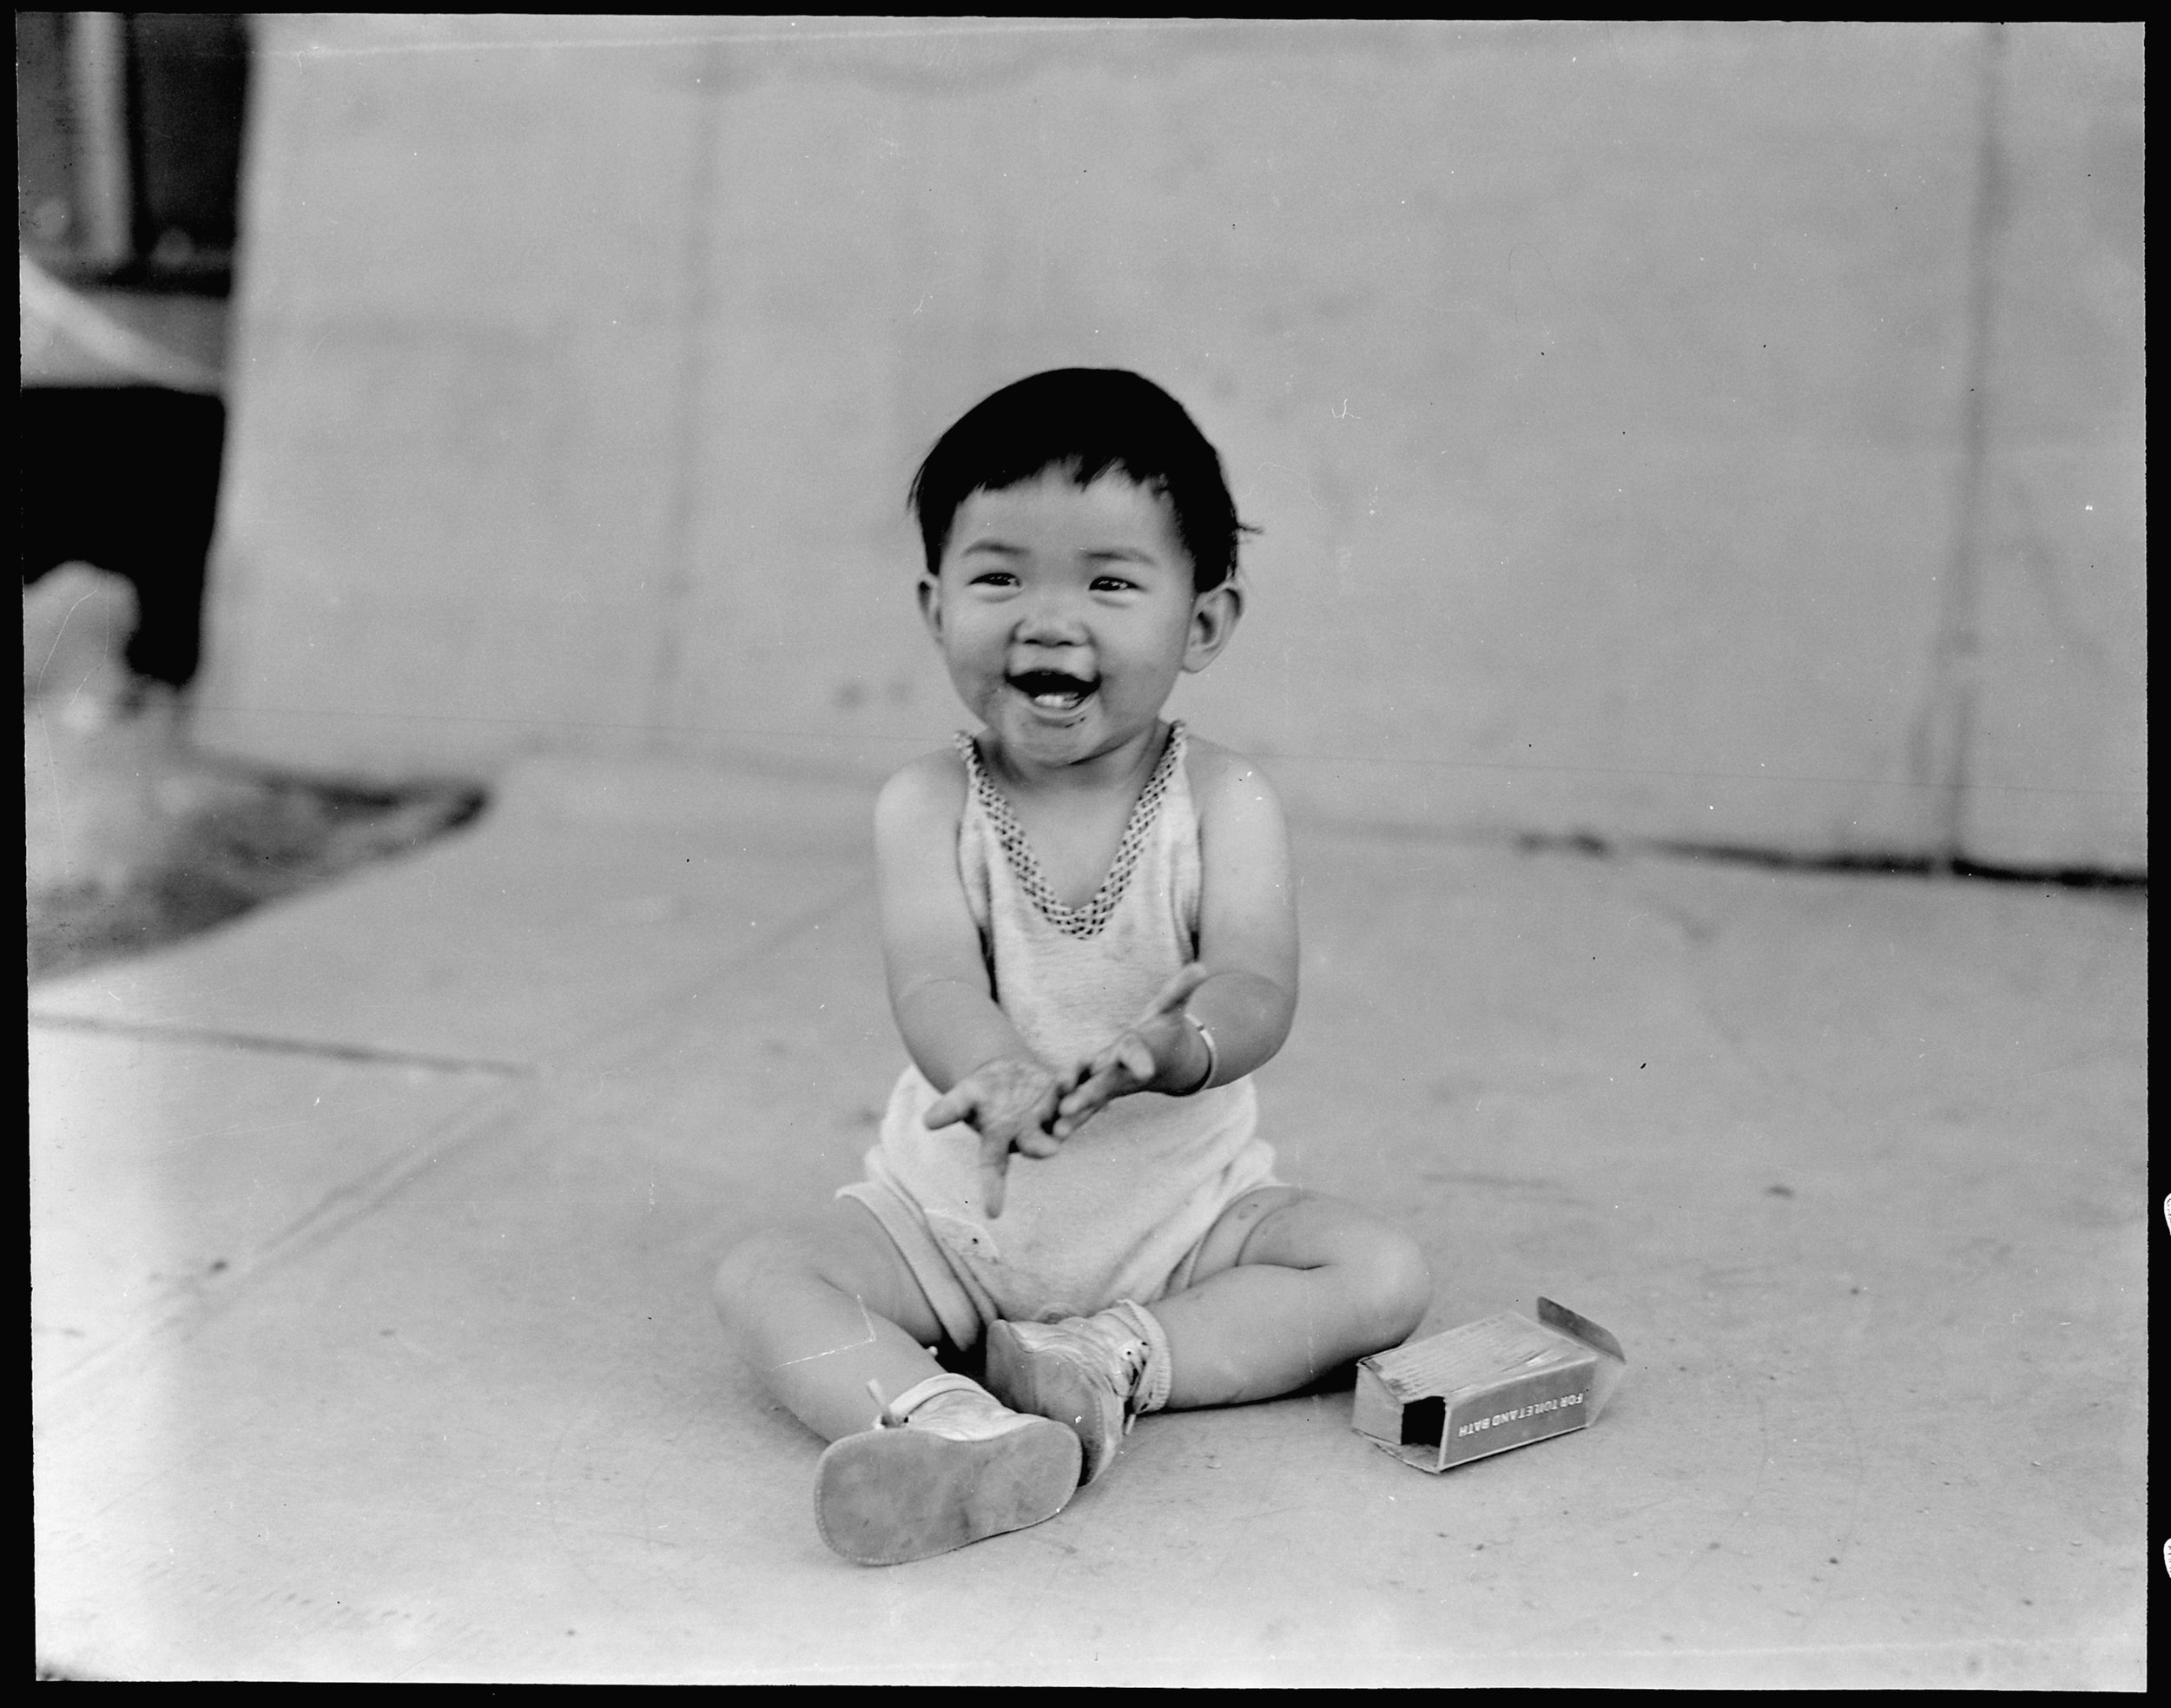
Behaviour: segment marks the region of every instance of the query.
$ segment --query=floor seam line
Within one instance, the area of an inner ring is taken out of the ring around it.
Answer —
[[[428,1068],[440,1072],[481,1074],[501,1078],[532,1079],[540,1077],[540,1069],[533,1065],[311,1040],[289,1039],[175,1024],[105,1020],[96,1017],[36,1012],[34,1009],[27,1017],[30,1028],[76,1032],[160,1042],[205,1044],[267,1053],[293,1054],[381,1065]]]

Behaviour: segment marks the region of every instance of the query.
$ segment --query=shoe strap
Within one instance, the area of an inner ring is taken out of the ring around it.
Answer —
[[[879,1383],[871,1378],[867,1385],[879,1408],[872,1428],[895,1428],[905,1427],[913,1413],[927,1401],[945,1394],[967,1390],[985,1395],[987,1390],[970,1378],[954,1373],[942,1373],[908,1388],[892,1400],[885,1401]]]

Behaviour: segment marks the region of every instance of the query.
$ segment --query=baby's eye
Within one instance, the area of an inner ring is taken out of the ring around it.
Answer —
[[[1013,572],[998,570],[979,571],[971,577],[970,585],[999,588],[1008,588],[1017,584],[1017,577]]]
[[[1094,577],[1092,583],[1092,590],[1098,592],[1119,592],[1135,590],[1137,584],[1127,578],[1112,575],[1104,575]]]

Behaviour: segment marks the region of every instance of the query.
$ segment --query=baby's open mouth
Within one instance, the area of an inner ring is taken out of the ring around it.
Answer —
[[[1052,670],[1032,670],[1014,673],[1006,679],[1012,687],[1030,699],[1038,709],[1055,712],[1076,710],[1097,689],[1099,682]]]

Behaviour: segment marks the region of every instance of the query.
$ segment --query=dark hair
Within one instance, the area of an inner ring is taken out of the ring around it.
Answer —
[[[1067,368],[1045,372],[1006,386],[974,406],[940,437],[914,476],[907,501],[921,531],[928,574],[937,574],[957,509],[976,491],[1000,491],[1059,468],[1083,487],[1113,469],[1166,498],[1173,509],[1179,541],[1192,561],[1195,593],[1220,585],[1236,572],[1238,534],[1251,531],[1238,521],[1217,452],[1179,404],[1160,387],[1136,373],[1118,369]]]

